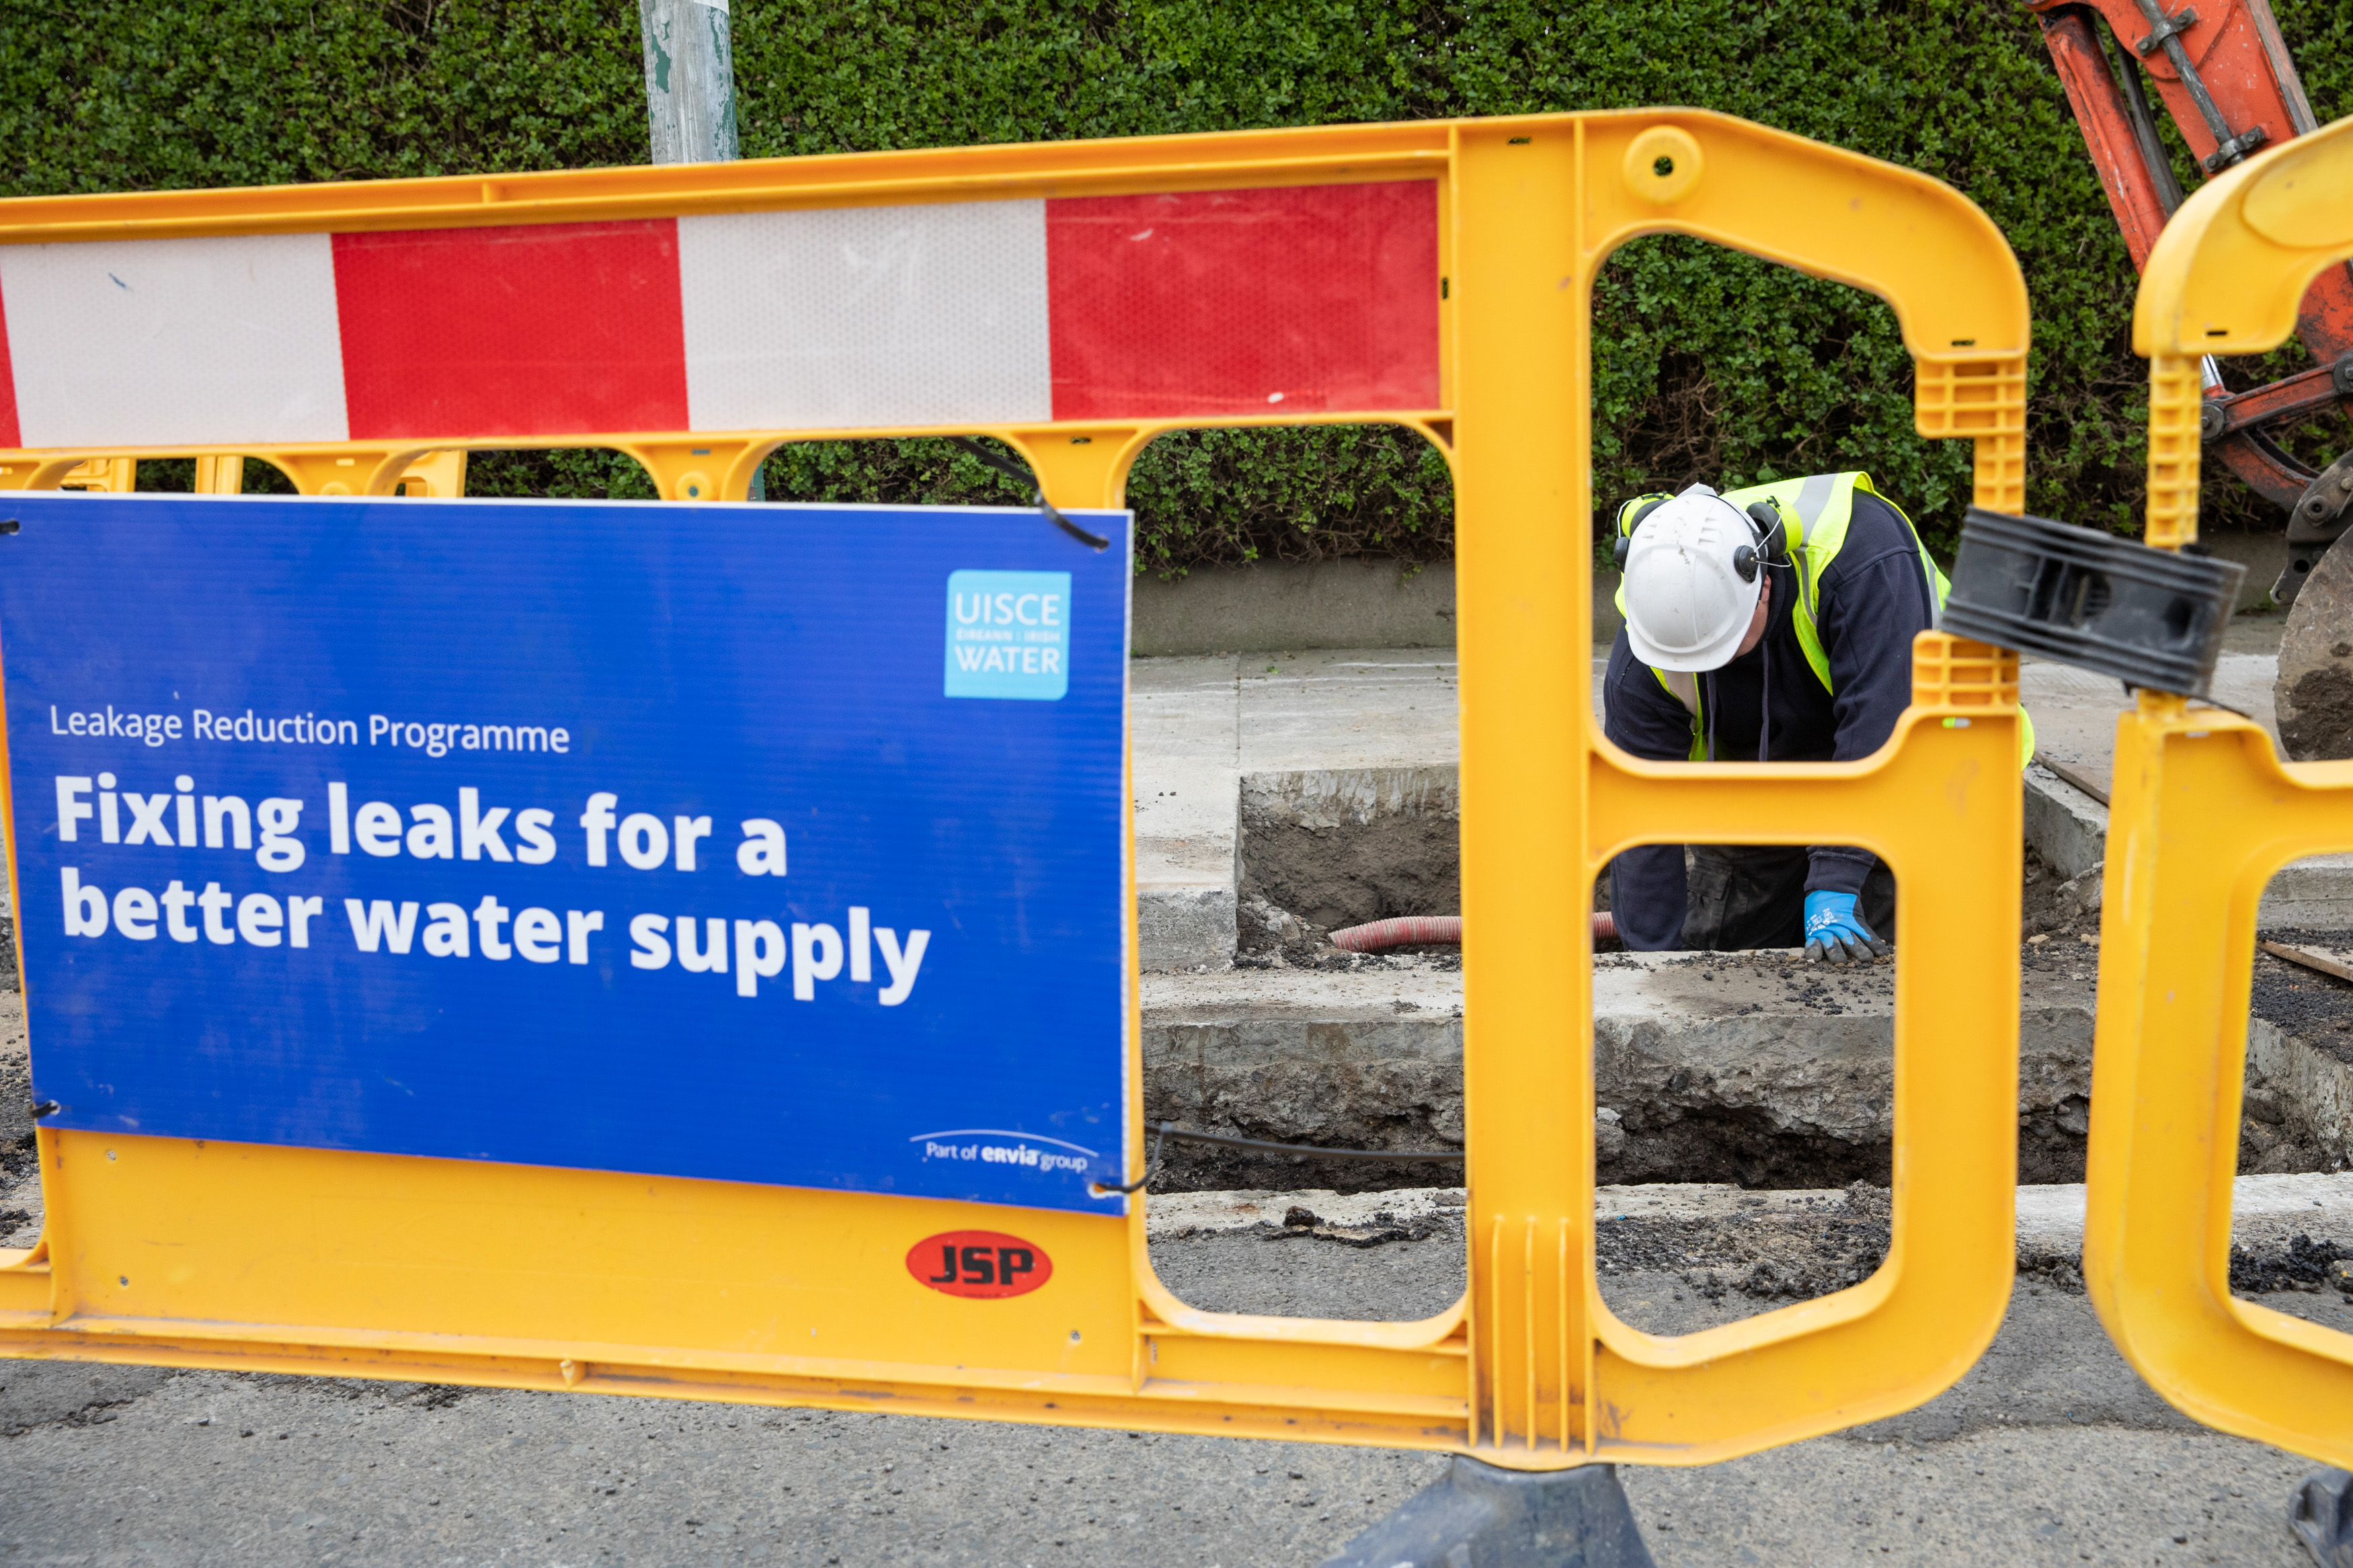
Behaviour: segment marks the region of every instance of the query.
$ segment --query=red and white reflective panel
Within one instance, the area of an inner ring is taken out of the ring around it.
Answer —
[[[1435,184],[1408,183],[1071,199],[1048,203],[1055,418],[1067,420],[1437,407],[1440,404],[1437,214]]]
[[[1148,195],[949,204],[465,229],[1,247],[0,445],[43,447],[237,444],[673,431],[840,429],[1432,408],[1440,404],[1436,185],[1419,182]]]
[[[830,428],[1041,421],[1052,417],[1045,201],[1020,201],[735,215],[678,220],[689,428]]]
[[[0,247],[0,316],[5,316],[13,396],[0,414],[0,440],[20,447],[195,445],[261,437],[288,442],[346,439],[345,389],[330,237],[324,234]]]
[[[681,345],[677,235],[670,219],[338,235],[333,239],[334,289],[340,305],[343,374],[353,440],[454,434],[530,436],[562,431],[676,430],[688,426]]]

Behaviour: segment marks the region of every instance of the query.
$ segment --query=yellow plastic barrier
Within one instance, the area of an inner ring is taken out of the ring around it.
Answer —
[[[409,462],[395,481],[401,493],[413,496],[462,496],[467,457],[463,449],[427,454]],[[138,458],[133,457],[91,458],[64,471],[55,479],[56,488],[124,493],[135,491]],[[237,456],[204,455],[195,458],[193,489],[195,493],[242,494],[245,458]],[[45,466],[54,474],[58,467],[54,458],[42,465],[34,454],[16,454],[25,470]],[[13,465],[0,465],[0,488],[5,488]]]
[[[2189,707],[2183,697],[2147,691],[2119,722],[2107,844],[2084,1260],[2087,1286],[2110,1335],[2134,1367],[2171,1403],[2203,1423],[2341,1464],[2353,1464],[2353,1338],[2231,1296],[2229,1258],[2256,910],[2268,879],[2292,859],[2353,847],[2353,763],[2283,763],[2263,728],[2229,711]],[[2263,353],[2286,339],[2305,289],[2321,269],[2353,255],[2353,121],[2344,121],[2253,160],[2205,185],[2168,223],[2144,272],[2135,319],[2135,348],[2151,363],[2147,543],[2173,549],[2196,541],[2201,354]]]
[[[299,1371],[1387,1444],[1472,1452],[1505,1466],[1707,1462],[1901,1411],[1951,1384],[1989,1343],[2009,1297],[2016,1121],[2016,894],[2021,833],[2014,657],[1934,633],[1917,643],[1914,703],[1883,752],[1861,764],[1693,767],[1637,763],[1601,740],[1590,710],[1589,298],[1596,272],[1616,247],[1642,233],[1693,234],[1875,292],[1894,306],[1915,363],[1918,429],[1976,442],[1976,501],[2021,510],[2027,302],[2017,264],[1996,228],[1962,195],[1921,175],[1730,119],[1675,110],[443,180],[0,203],[0,274],[7,244],[406,230],[933,204],[1427,182],[1437,207],[1433,401],[1080,418],[963,423],[1017,447],[1060,506],[1118,506],[1134,454],[1172,426],[1378,420],[1413,424],[1446,452],[1458,481],[1471,1290],[1452,1310],[1416,1323],[1223,1316],[1186,1306],[1153,1278],[1140,1204],[1122,1219],[862,1194],[85,1133],[40,1135],[48,1231],[40,1248],[0,1258],[0,1350],[7,1353]],[[1894,1247],[1872,1279],[1840,1293],[1682,1340],[1637,1333],[1609,1313],[1594,1285],[1590,953],[1559,919],[1614,852],[1641,840],[1859,843],[1887,859],[1901,881]],[[529,437],[440,426],[396,441],[216,442],[115,452],[0,451],[19,480],[51,485],[89,457],[259,453],[314,493],[386,494],[425,450],[598,444],[638,455],[670,498],[742,496],[762,457],[786,438],[925,433],[903,425],[811,429],[580,429]],[[912,1284],[902,1259],[926,1235],[1016,1223],[1056,1260],[1050,1285],[1012,1300],[963,1302]],[[132,1258],[152,1285],[132,1317],[113,1289]],[[1139,1087],[1128,1110],[1128,1167],[1145,1168]],[[1130,1013],[1128,1082],[1141,1086],[1140,1016]]]

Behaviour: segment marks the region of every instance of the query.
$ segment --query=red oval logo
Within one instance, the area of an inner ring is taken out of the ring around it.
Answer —
[[[998,1299],[1023,1295],[1042,1286],[1052,1276],[1051,1259],[1041,1247],[1014,1236],[983,1230],[965,1230],[936,1234],[917,1243],[905,1258],[910,1275],[932,1289],[954,1296],[976,1299]]]

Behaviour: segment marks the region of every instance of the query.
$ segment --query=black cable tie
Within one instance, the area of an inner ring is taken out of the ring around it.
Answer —
[[[1130,1195],[1146,1185],[1155,1172],[1162,1148],[1171,1131],[1172,1123],[1162,1121],[1145,1173],[1134,1182],[1121,1184],[1097,1183],[1093,1184],[1098,1194],[1109,1194],[1114,1192]]]
[[[946,438],[976,458],[986,466],[1032,489],[1034,503],[1050,521],[1074,539],[1099,552],[1109,548],[1111,540],[1084,529],[1068,517],[1048,500],[1039,483],[1029,470],[989,450],[969,437],[952,436]]]
[[[0,519],[0,536],[13,535],[20,532],[20,521],[15,518]]]
[[[33,1103],[29,1108],[30,1116],[36,1121],[56,1113],[62,1109],[59,1103],[52,1100]]]

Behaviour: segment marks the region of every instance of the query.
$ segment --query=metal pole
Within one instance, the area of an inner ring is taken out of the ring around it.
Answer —
[[[734,104],[730,21],[726,0],[639,0],[652,157],[655,163],[733,161],[739,156]]]
[[[734,161],[740,155],[734,104],[731,24],[726,0],[638,0],[652,159],[656,164]],[[754,472],[747,500],[765,501],[765,475]]]

